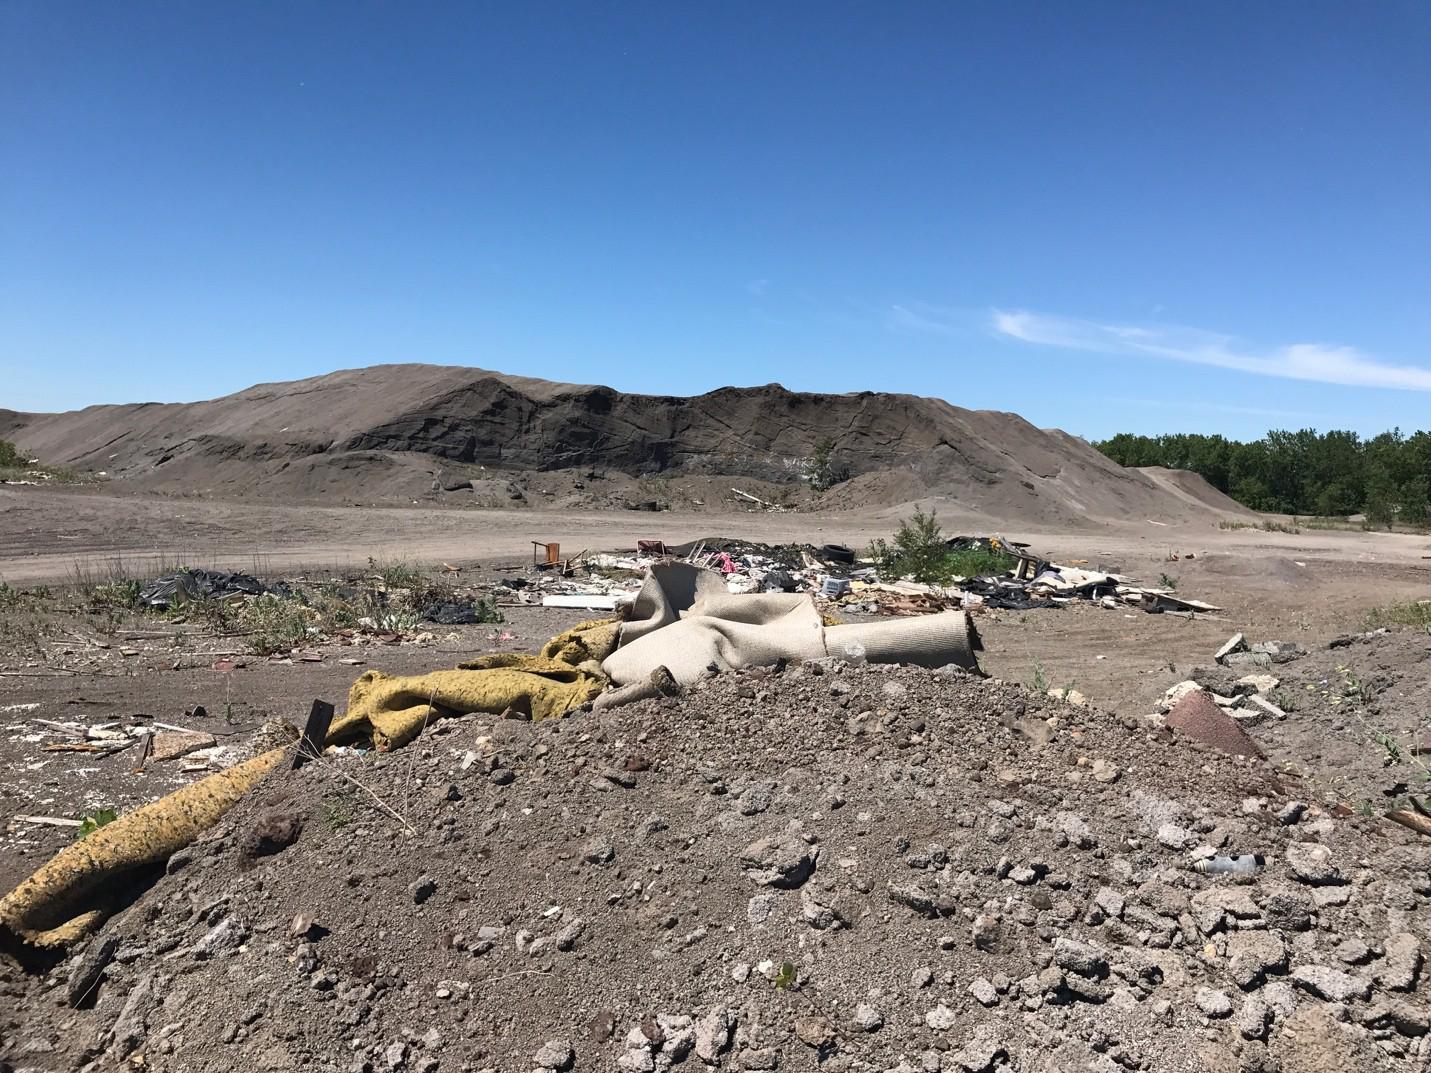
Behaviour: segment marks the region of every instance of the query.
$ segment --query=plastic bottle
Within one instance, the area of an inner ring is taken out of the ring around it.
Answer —
[[[1249,875],[1254,874],[1264,866],[1265,861],[1261,854],[1243,854],[1238,856],[1221,855],[1196,861],[1192,865],[1193,870],[1202,874],[1220,874]]]

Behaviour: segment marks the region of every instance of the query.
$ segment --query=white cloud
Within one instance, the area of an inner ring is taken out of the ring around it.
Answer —
[[[992,311],[991,327],[996,334],[1038,345],[1117,355],[1144,356],[1207,365],[1268,376],[1341,385],[1431,391],[1431,368],[1385,363],[1351,347],[1311,343],[1295,343],[1260,352],[1239,344],[1234,337],[1187,327],[1107,324],[1022,311]]]
[[[906,330],[952,336],[963,334],[955,317],[937,307],[927,306],[920,302],[910,306],[895,305],[890,308],[887,318],[887,326],[897,330]]]

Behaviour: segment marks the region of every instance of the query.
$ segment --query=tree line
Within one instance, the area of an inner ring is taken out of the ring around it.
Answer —
[[[1407,437],[1398,428],[1364,440],[1356,432],[1303,430],[1275,430],[1252,442],[1232,441],[1220,435],[1174,434],[1149,437],[1123,433],[1093,445],[1105,455],[1124,466],[1155,466],[1191,470],[1243,505],[1262,512],[1335,517],[1363,513],[1369,525],[1391,527],[1395,522],[1422,527],[1431,522],[1431,432],[1419,431]]]

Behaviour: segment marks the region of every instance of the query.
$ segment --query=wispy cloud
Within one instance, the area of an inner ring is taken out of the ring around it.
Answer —
[[[1261,351],[1241,345],[1234,337],[1193,328],[1164,325],[1128,325],[1108,324],[1023,311],[993,310],[990,325],[995,334],[1037,345],[1108,354],[1150,357],[1212,366],[1256,374],[1339,385],[1431,391],[1431,368],[1386,363],[1350,347],[1312,343],[1295,343]]]

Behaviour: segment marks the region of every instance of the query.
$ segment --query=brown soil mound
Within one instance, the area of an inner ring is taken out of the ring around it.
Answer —
[[[9,1000],[0,1018],[0,1063],[48,1068],[111,1068],[118,1060],[162,1072],[208,1068],[348,1070],[772,1070],[1155,1070],[1419,1069],[1427,1054],[1428,988],[1419,969],[1429,921],[1424,853],[1410,833],[1356,817],[1335,822],[1275,801],[1268,769],[1000,683],[938,672],[820,663],[775,673],[723,675],[686,697],[539,724],[475,718],[438,723],[406,750],[383,757],[335,757],[268,779],[205,840],[178,855],[155,887],[48,976],[0,979]],[[248,833],[287,815],[301,836],[282,852],[254,858]],[[1213,849],[1265,859],[1255,874],[1234,877],[1193,866]]]
[[[624,478],[627,484],[607,495],[634,502],[679,498],[679,490],[634,487],[634,481],[722,479],[718,484],[727,503],[732,482],[766,499],[765,490],[785,488],[802,503],[811,496],[804,474],[818,442],[833,440],[835,463],[852,476],[822,499],[825,507],[893,505],[928,497],[949,501],[967,513],[1012,521],[1076,525],[1088,518],[1145,517],[1167,521],[1208,515],[1209,506],[1140,472],[1115,465],[1083,441],[1058,431],[1038,429],[1014,414],[960,409],[937,399],[869,392],[835,395],[791,392],[778,385],[720,389],[694,398],[627,394],[603,387],[558,384],[463,367],[391,365],[345,371],[292,383],[260,385],[224,398],[189,404],[105,405],[63,414],[31,415],[0,411],[0,434],[46,462],[100,472],[131,487],[169,492],[350,501],[442,495],[442,486],[466,480],[518,475],[528,488],[556,472],[574,491],[602,499],[575,474]]]

